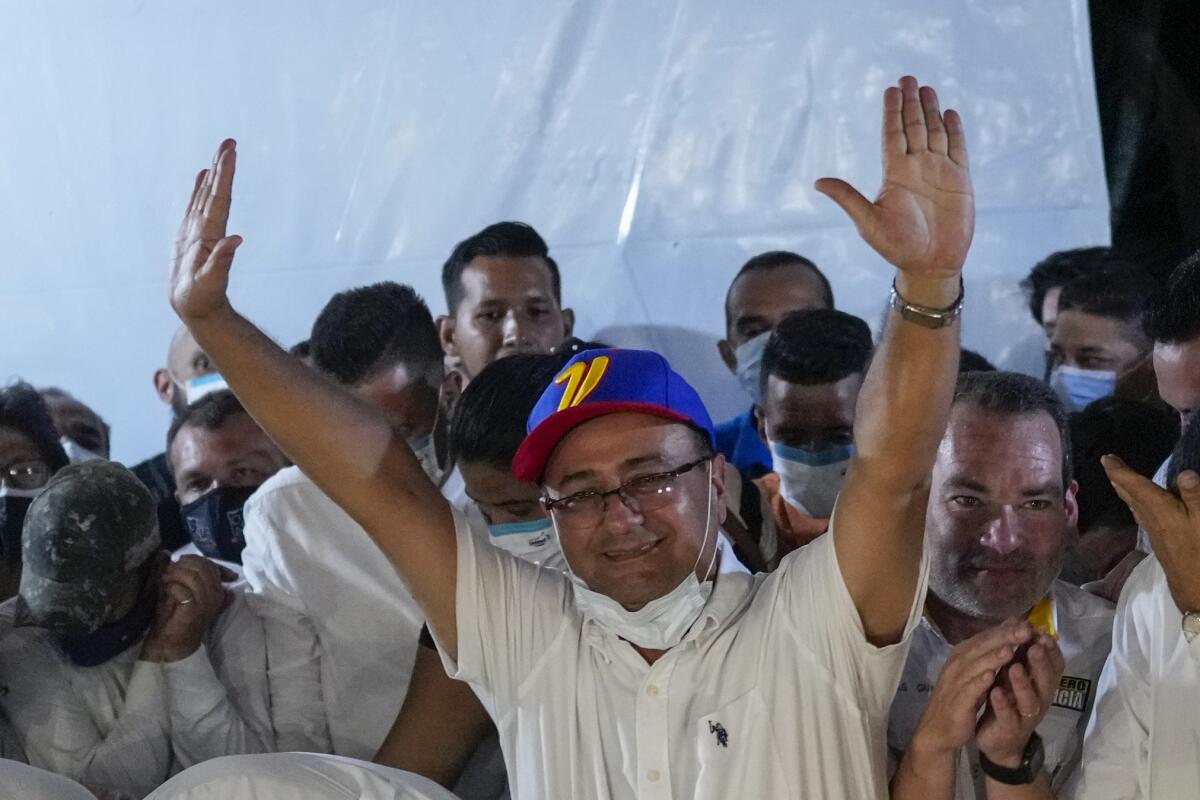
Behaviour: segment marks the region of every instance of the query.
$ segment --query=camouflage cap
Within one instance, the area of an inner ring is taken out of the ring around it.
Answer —
[[[31,503],[24,523],[22,545],[24,567],[18,591],[24,607],[18,623],[36,625],[69,635],[86,635],[107,623],[128,577],[160,548],[156,504],[149,490],[128,469],[112,461],[90,460],[62,468]]]

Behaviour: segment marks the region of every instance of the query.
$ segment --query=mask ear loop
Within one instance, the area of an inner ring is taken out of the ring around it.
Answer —
[[[704,536],[692,569],[693,575],[703,556],[703,551],[707,544],[708,537],[711,526],[712,516],[712,457],[707,462],[706,519]],[[720,542],[716,541],[714,551],[703,578],[697,578],[701,583],[710,580],[715,565],[720,552]]]

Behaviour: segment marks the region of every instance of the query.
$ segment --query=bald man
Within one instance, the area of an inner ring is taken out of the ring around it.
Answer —
[[[193,402],[208,392],[225,386],[205,352],[199,346],[186,327],[180,326],[174,333],[169,345],[165,365],[155,370],[152,381],[159,399],[170,408],[172,419],[186,409],[189,402]],[[162,546],[173,551],[190,543],[190,539],[183,527],[175,483],[165,452],[160,453],[132,467],[132,471],[147,487],[156,498]]]

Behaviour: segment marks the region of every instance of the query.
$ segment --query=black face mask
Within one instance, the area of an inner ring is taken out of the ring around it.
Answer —
[[[22,560],[21,547],[23,524],[33,497],[8,494],[0,497],[0,559],[5,565],[12,566],[20,564]]]
[[[243,509],[245,503],[258,487],[223,487],[211,491],[194,501],[181,507],[184,525],[193,543],[207,557],[241,564],[241,552],[245,548]]]
[[[55,634],[54,637],[69,659],[76,665],[82,667],[92,667],[105,663],[137,643],[149,628],[154,619],[157,599],[157,591],[145,592],[127,615],[122,619],[104,626],[89,634],[81,635],[71,635]]]

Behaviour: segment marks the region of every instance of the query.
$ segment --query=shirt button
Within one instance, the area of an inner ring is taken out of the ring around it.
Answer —
[[[652,782],[657,782],[661,776],[659,770],[650,770],[647,774],[647,779]]]
[[[651,697],[657,697],[659,693],[658,687],[654,685],[651,685],[646,688],[646,694]]]

